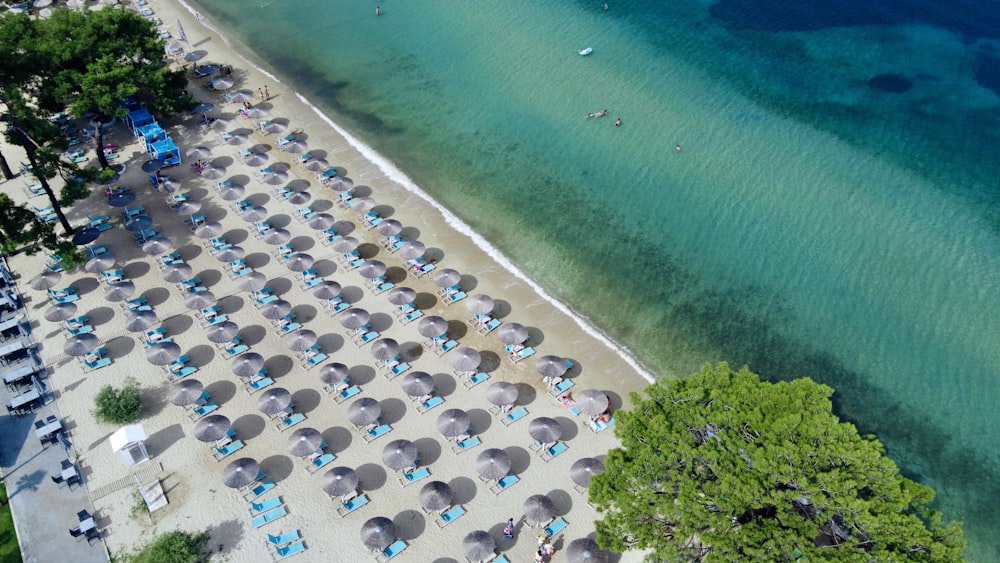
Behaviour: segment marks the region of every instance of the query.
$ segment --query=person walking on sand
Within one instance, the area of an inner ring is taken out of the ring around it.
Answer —
[[[504,533],[504,537],[508,539],[512,539],[514,532],[514,522],[512,518],[509,518],[503,531]]]
[[[258,89],[259,97],[262,101],[265,99],[263,89],[259,87]]]
[[[265,85],[264,90],[264,98],[265,100],[269,100],[270,98],[270,94],[269,94],[267,85]]]

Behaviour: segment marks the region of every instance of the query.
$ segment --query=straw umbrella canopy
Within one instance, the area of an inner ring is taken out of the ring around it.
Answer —
[[[346,380],[349,376],[349,368],[343,364],[334,362],[323,366],[319,373],[319,378],[324,384],[334,386]]]
[[[372,345],[372,355],[376,360],[385,361],[395,357],[398,353],[399,349],[398,341],[390,338],[383,338],[375,341]]]
[[[113,207],[125,207],[134,201],[136,197],[135,193],[131,192],[119,192],[108,196],[108,204]]]
[[[216,180],[221,178],[226,175],[226,168],[220,166],[208,165],[201,170],[200,175],[204,178]]]
[[[115,262],[114,257],[108,254],[103,254],[89,259],[85,264],[84,268],[87,272],[94,273],[106,271],[114,266]]]
[[[231,79],[226,77],[217,77],[210,82],[214,90],[227,90],[233,86],[235,82]]]
[[[376,260],[368,260],[358,268],[358,273],[365,278],[375,278],[384,275],[388,267],[383,262]]]
[[[162,276],[165,282],[177,283],[191,278],[193,273],[193,269],[191,265],[186,263],[182,263],[169,266],[163,271]]]
[[[231,370],[235,375],[243,377],[248,377],[253,375],[259,371],[264,365],[264,359],[259,353],[253,352],[248,352],[234,359],[231,365]]]
[[[599,459],[593,458],[581,458],[572,464],[570,471],[570,478],[575,484],[581,487],[589,487],[592,476],[604,472],[604,464]]]
[[[88,244],[97,239],[100,235],[101,231],[94,227],[87,226],[82,228],[75,233],[72,238],[72,242],[76,245],[80,246]]]
[[[263,305],[259,310],[260,314],[266,319],[275,320],[273,319],[278,319],[288,314],[292,310],[292,305],[287,301],[280,299]]]
[[[306,203],[312,199],[312,194],[306,191],[292,191],[286,199],[290,204],[297,205],[301,205]]]
[[[291,402],[291,394],[287,389],[278,387],[268,387],[258,398],[257,405],[259,410],[264,414],[270,416],[275,415],[287,408]]]
[[[221,198],[225,201],[234,201],[244,196],[246,189],[244,185],[232,183],[220,188],[219,193]]]
[[[314,260],[311,255],[304,253],[298,253],[285,261],[285,266],[290,270],[296,272],[301,272],[312,267]]]
[[[387,300],[394,305],[404,305],[412,303],[416,296],[416,291],[408,287],[402,286],[398,286],[389,291],[387,295]]]
[[[181,350],[178,344],[174,342],[163,342],[152,345],[146,349],[146,357],[150,364],[157,365],[166,365],[177,359],[181,354]]]
[[[348,494],[356,490],[358,486],[359,480],[355,471],[349,467],[340,466],[331,469],[324,474],[322,482],[322,488],[329,496],[340,496]]]
[[[446,267],[445,269],[439,270],[434,274],[433,279],[436,285],[443,288],[452,286],[458,284],[461,278],[461,274],[457,271]]]
[[[269,156],[265,153],[252,152],[244,156],[243,159],[244,163],[250,166],[258,167],[264,164],[269,161]]]
[[[262,206],[253,206],[248,208],[241,213],[241,218],[247,222],[257,222],[263,220],[267,215],[267,209]]]
[[[253,101],[253,93],[247,90],[239,90],[241,91],[232,92],[227,95],[227,101],[237,103],[249,102]]]
[[[237,278],[237,284],[238,288],[244,291],[255,291],[263,288],[267,283],[267,277],[261,272],[255,271]]]
[[[35,290],[43,290],[51,288],[59,282],[62,276],[62,273],[46,270],[33,278],[29,283],[30,287]]]
[[[147,241],[142,244],[142,251],[148,255],[157,255],[162,253],[169,249],[171,244],[170,239],[161,236],[158,238]]]
[[[331,190],[339,192],[343,192],[349,190],[353,188],[354,184],[353,180],[347,177],[342,177],[340,178],[336,178],[327,185]]]
[[[463,539],[462,545],[465,556],[471,561],[485,561],[495,557],[496,544],[494,538],[487,532],[483,530],[476,530],[467,534]]]
[[[202,146],[197,146],[187,150],[185,154],[188,159],[197,160],[203,160],[209,158],[211,155],[211,151],[208,147]]]
[[[328,213],[317,213],[315,216],[308,220],[308,226],[315,230],[320,230],[327,229],[335,223],[335,218]]]
[[[394,219],[387,219],[378,224],[376,231],[383,236],[392,236],[400,233],[403,227],[399,221]]]
[[[256,481],[260,471],[260,467],[257,461],[252,458],[246,457],[235,460],[228,464],[223,470],[223,481],[228,487],[235,488],[239,488],[247,486]]]
[[[306,161],[304,165],[306,169],[311,171],[318,172],[324,171],[328,169],[330,165],[326,159],[320,158],[311,158]]]
[[[528,330],[525,326],[515,322],[501,324],[497,334],[499,339],[505,344],[517,345],[525,342],[529,336]]]
[[[230,342],[238,334],[239,326],[235,323],[231,321],[225,321],[225,322],[214,324],[206,328],[206,337],[210,342],[217,343],[221,343]]]
[[[312,288],[312,292],[313,296],[322,299],[329,299],[340,295],[342,290],[340,284],[331,280],[325,280]]]
[[[544,355],[536,361],[536,370],[544,377],[560,377],[568,371],[568,367],[564,359],[553,355]]]
[[[423,336],[430,338],[437,338],[447,333],[448,327],[448,321],[442,317],[438,316],[427,316],[420,319],[418,326],[418,332]]]
[[[249,141],[248,135],[241,133],[234,133],[229,135],[226,139],[226,143],[233,146],[238,146],[244,144]]]
[[[209,291],[200,291],[202,292],[191,293],[185,297],[185,306],[191,309],[200,309],[210,305],[217,300],[216,299],[213,293]]]
[[[124,228],[129,231],[134,232],[144,230],[152,225],[152,218],[148,215],[138,215],[128,219],[124,224]]]
[[[116,302],[122,301],[131,297],[134,293],[136,289],[132,282],[126,280],[114,284],[105,290],[105,299],[109,301]]]
[[[230,262],[245,257],[245,250],[239,246],[232,246],[222,250],[215,255],[216,259],[221,262]]]
[[[213,414],[201,419],[195,424],[194,431],[194,435],[199,441],[208,442],[213,442],[220,439],[226,435],[231,427],[231,422],[227,417],[217,414]]]
[[[288,125],[284,123],[280,122],[271,122],[262,128],[266,132],[275,134],[284,132],[288,129]]]
[[[222,119],[217,119],[209,124],[209,129],[215,132],[220,133],[226,131],[232,123],[232,120]],[[235,101],[239,103],[252,99],[252,97],[244,99],[236,99],[237,97],[245,95],[251,96],[253,95],[246,91],[237,91],[229,94],[230,101]]]
[[[302,329],[286,337],[285,342],[288,348],[293,351],[300,352],[308,349],[315,344],[317,340],[317,336],[315,332],[308,329]]]
[[[336,233],[342,236],[346,236],[352,233],[356,230],[356,226],[352,221],[343,220],[335,223],[333,227],[336,231]]]
[[[139,332],[147,329],[158,321],[156,313],[151,310],[146,311],[138,311],[133,314],[126,320],[125,327],[129,332]]]
[[[548,496],[541,494],[537,494],[529,497],[524,501],[523,507],[524,513],[529,521],[538,524],[547,522],[553,518],[556,512],[556,508],[554,503]]]
[[[450,362],[453,368],[459,371],[466,372],[472,371],[477,369],[481,362],[481,356],[479,352],[473,348],[469,347],[459,347],[452,355]]]
[[[608,553],[599,546],[593,539],[584,537],[573,541],[569,543],[566,549],[566,559],[568,563],[606,563],[608,560]]]
[[[266,184],[271,185],[278,185],[282,184],[287,183],[289,177],[287,173],[282,171],[275,172],[269,172],[264,175],[261,181]]]
[[[264,235],[263,239],[267,244],[274,245],[278,245],[286,243],[290,239],[291,235],[289,231],[282,228],[272,229]]]
[[[66,320],[74,316],[77,310],[77,304],[68,302],[66,303],[58,303],[50,307],[44,314],[44,318],[49,321],[58,322]]]
[[[598,416],[607,411],[610,402],[608,396],[602,391],[595,389],[587,389],[576,393],[575,400],[576,405],[579,410],[585,414],[592,416]]]
[[[511,383],[503,381],[499,381],[490,385],[486,391],[486,397],[487,401],[494,405],[501,406],[505,406],[514,404],[518,397],[518,391],[517,386]]]
[[[442,481],[432,481],[423,486],[419,494],[419,499],[421,507],[428,511],[440,511],[451,507],[453,502],[454,495],[450,486],[446,483]]]
[[[247,114],[250,118],[257,119],[267,116],[270,112],[269,109],[258,106],[254,106],[247,110]]]
[[[440,414],[437,420],[437,427],[440,433],[447,438],[453,438],[468,433],[471,422],[471,418],[464,410],[458,409],[448,409]]]
[[[288,452],[292,455],[299,457],[305,457],[315,452],[321,447],[323,440],[322,434],[317,429],[307,427],[295,430],[289,437],[287,443]]]
[[[537,417],[530,422],[528,431],[530,436],[537,441],[543,443],[549,443],[558,441],[562,435],[562,429],[557,420],[547,417]]]
[[[345,253],[351,252],[359,246],[360,242],[358,239],[350,236],[342,236],[341,238],[337,239],[331,243],[331,248],[335,251]]]
[[[413,442],[403,439],[398,439],[389,443],[383,448],[382,455],[383,462],[388,468],[399,471],[414,464],[418,455],[417,447]]]
[[[209,239],[217,236],[223,231],[223,226],[220,222],[214,221],[210,221],[198,225],[193,230],[193,234],[198,237],[204,239]]]
[[[297,140],[293,140],[284,145],[281,149],[286,152],[295,154],[304,152],[308,147],[307,141]]]
[[[412,397],[420,397],[432,392],[435,386],[434,379],[430,374],[420,371],[416,371],[408,374],[404,377],[401,383],[401,387],[406,394]]]
[[[397,539],[394,523],[389,519],[385,517],[374,517],[365,522],[361,529],[360,535],[362,543],[367,547],[373,550],[382,551]]]
[[[203,393],[204,387],[199,380],[191,378],[185,378],[172,386],[168,394],[168,400],[173,404],[179,406],[186,406],[194,403],[198,401]]]
[[[356,426],[365,426],[374,422],[378,419],[381,413],[381,407],[378,401],[372,398],[364,397],[358,399],[349,406],[347,416],[349,421]]]
[[[399,252],[400,257],[406,260],[412,260],[424,255],[426,248],[425,244],[417,240],[407,241],[400,249]]]
[[[349,204],[352,210],[362,213],[366,213],[375,207],[376,203],[374,199],[370,197],[359,197],[351,200],[350,204]]]
[[[343,316],[339,319],[342,326],[348,329],[357,329],[362,327],[368,323],[370,316],[366,310],[359,308],[352,308],[345,312]]]
[[[193,214],[200,210],[202,205],[200,201],[196,200],[186,200],[173,205],[172,208],[173,212],[177,215],[184,216],[188,216]]]
[[[67,355],[74,356],[82,356],[91,351],[99,345],[99,339],[94,333],[82,333],[71,337],[64,343],[64,351]]]
[[[511,465],[511,461],[508,455],[502,450],[495,448],[490,448],[480,453],[476,459],[475,465],[478,473],[483,477],[487,479],[497,480],[506,476],[509,472]]]
[[[471,294],[466,301],[466,307],[473,315],[483,315],[492,311],[494,307],[494,301],[489,295],[479,293],[481,294]]]

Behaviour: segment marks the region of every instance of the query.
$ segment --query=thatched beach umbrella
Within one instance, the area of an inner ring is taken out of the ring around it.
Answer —
[[[209,129],[214,132],[219,133],[225,132],[232,125],[232,121],[227,119],[217,119],[209,124]],[[246,91],[236,91],[238,92],[233,92],[228,95],[230,101],[235,101],[238,103],[252,99],[252,94]],[[250,98],[236,100],[236,98],[244,95],[250,95]]]
[[[234,86],[234,82],[231,78],[223,77],[218,77],[213,79],[210,83],[215,90],[227,90]]]
[[[148,255],[158,255],[170,249],[171,245],[171,241],[167,237],[160,236],[160,237],[144,242],[141,247],[144,253]]]
[[[290,270],[296,272],[301,272],[312,267],[314,260],[311,255],[304,253],[298,253],[285,261],[285,266]]]
[[[208,147],[202,146],[197,146],[187,150],[185,154],[188,159],[195,160],[203,160],[209,158],[211,155],[211,151]]]
[[[387,295],[387,299],[391,304],[400,306],[413,303],[416,296],[416,291],[408,287],[403,286],[399,286],[389,291]]]
[[[384,517],[376,517],[370,519],[364,523],[361,529],[360,535],[362,543],[371,550],[382,551],[396,540],[396,532],[392,520]]]
[[[473,561],[484,561],[492,559],[495,557],[496,544],[494,539],[488,532],[481,530],[476,530],[467,534],[463,539],[462,545],[464,553],[468,560]]]
[[[594,475],[604,472],[604,464],[598,458],[582,458],[573,463],[570,469],[570,478],[578,486],[585,488],[589,486],[591,479]]]
[[[511,466],[511,461],[508,455],[502,450],[495,448],[490,448],[480,453],[476,460],[475,464],[477,472],[483,477],[487,479],[496,480],[503,478],[508,474]]]
[[[181,350],[178,344],[174,342],[164,342],[155,344],[147,348],[146,353],[147,360],[154,365],[166,365],[177,359],[181,354]]]
[[[287,301],[280,299],[263,305],[259,310],[260,314],[266,319],[273,320],[278,319],[288,314],[292,310],[292,305]]]
[[[355,330],[364,326],[369,322],[370,315],[366,310],[358,308],[352,308],[344,313],[341,317],[340,320],[341,325],[345,328]]]
[[[454,495],[450,486],[446,483],[442,481],[432,481],[423,486],[419,494],[419,500],[422,508],[428,511],[441,511],[451,507],[453,502]]]
[[[528,431],[530,436],[537,441],[543,443],[549,443],[558,441],[562,435],[562,429],[557,420],[547,417],[537,417],[530,422]]]
[[[257,167],[262,166],[269,161],[269,156],[265,153],[252,152],[242,157],[244,162],[244,163],[250,166]]]
[[[226,175],[226,168],[221,166],[209,165],[204,167],[203,167],[200,173],[201,177],[208,179],[218,180]]]
[[[90,258],[86,263],[84,267],[85,271],[92,273],[102,272],[112,268],[115,264],[115,260],[113,256],[109,254],[104,254]]]
[[[77,311],[77,305],[74,303],[69,302],[65,303],[57,303],[47,309],[44,314],[44,318],[49,321],[56,322],[60,322],[73,317]]]
[[[323,366],[320,370],[319,377],[322,382],[327,385],[334,386],[346,380],[349,376],[349,368],[343,364],[334,362]]]
[[[238,376],[245,377],[249,377],[257,373],[264,366],[264,359],[259,353],[253,352],[248,352],[233,360],[231,367],[232,372]]]
[[[453,438],[468,433],[470,428],[471,420],[470,416],[463,410],[459,409],[448,409],[440,414],[437,420],[437,427],[440,433],[447,438]]]
[[[223,231],[223,226],[220,222],[214,221],[207,221],[209,222],[202,223],[196,226],[193,230],[193,234],[197,237],[204,239],[209,239],[217,236]]]
[[[394,219],[386,219],[377,226],[376,231],[381,235],[388,237],[400,233],[403,227],[399,221]]]
[[[247,143],[249,139],[248,135],[241,133],[231,133],[226,139],[226,143],[232,146],[239,146]]]
[[[407,242],[400,248],[399,253],[400,257],[405,260],[411,260],[423,256],[426,250],[426,245],[420,241],[416,240],[412,240]]]
[[[518,397],[518,391],[517,386],[511,383],[503,381],[499,381],[490,385],[486,391],[486,397],[487,401],[494,405],[501,406],[513,405],[516,401]]]
[[[325,280],[312,287],[311,291],[314,297],[321,299],[328,299],[336,297],[340,295],[342,290],[341,286],[337,282],[330,280]]]
[[[128,332],[140,332],[147,329],[158,321],[156,313],[151,310],[146,311],[138,311],[133,314],[126,320],[125,327]]]
[[[381,408],[379,402],[372,398],[364,397],[356,400],[349,406],[347,416],[349,421],[357,427],[365,426],[374,422],[378,419],[381,413]]]
[[[261,289],[267,285],[267,278],[262,272],[254,271],[237,279],[237,285],[240,290],[247,291],[256,291]]]
[[[523,343],[528,339],[529,335],[528,330],[525,326],[515,322],[502,324],[498,331],[498,338],[505,344],[518,345]]]
[[[308,349],[316,343],[318,337],[314,331],[307,329],[301,329],[290,335],[285,338],[285,342],[288,348],[293,351],[300,352]]]
[[[231,423],[229,419],[223,415],[213,414],[199,420],[195,425],[194,430],[194,435],[199,441],[208,442],[213,442],[218,440],[227,435],[231,427]]]
[[[481,356],[479,352],[473,348],[469,347],[460,347],[455,350],[450,360],[451,365],[455,370],[463,372],[470,372],[476,370],[479,366],[481,362]]]
[[[293,205],[302,205],[308,202],[312,199],[312,194],[306,191],[294,191],[290,193],[286,199],[286,201]],[[312,224],[310,222],[310,227]]]
[[[203,291],[189,294],[185,298],[185,306],[192,310],[205,308],[215,302],[216,299],[213,293],[209,291]]]
[[[325,492],[332,497],[345,495],[353,492],[357,489],[359,481],[357,474],[352,468],[342,466],[333,468],[324,474],[322,482],[322,487]]]
[[[60,281],[63,274],[49,270],[47,270],[32,278],[28,285],[33,289],[41,291],[53,287]]]
[[[552,378],[553,377],[560,377],[568,371],[568,366],[563,358],[552,355],[545,355],[536,360],[536,370],[544,377]]]
[[[323,230],[328,228],[335,223],[335,218],[328,213],[317,213],[315,216],[308,220],[308,226],[315,230]]]
[[[173,404],[179,406],[185,406],[193,404],[199,400],[204,390],[204,386],[199,380],[191,378],[185,378],[172,386],[169,391],[168,396],[168,400]]]
[[[235,488],[239,488],[247,486],[256,481],[260,472],[260,468],[258,462],[252,458],[247,457],[238,459],[228,464],[223,471],[223,481],[228,487]]]
[[[379,361],[385,361],[398,356],[399,346],[396,340],[389,338],[383,338],[375,341],[372,345],[372,356]]]
[[[609,406],[609,398],[604,392],[596,389],[587,389],[576,393],[575,402],[578,409],[585,414],[592,416],[598,416],[606,412]]]
[[[268,133],[276,134],[284,132],[288,129],[288,124],[281,122],[271,122],[263,127],[263,130]]]
[[[264,184],[273,185],[279,185],[287,183],[289,177],[287,173],[282,171],[273,171],[265,174],[261,180]]]
[[[92,333],[83,333],[70,337],[64,344],[64,351],[67,355],[74,356],[83,356],[97,347],[100,343],[98,337]]]
[[[224,321],[224,322],[211,325],[205,329],[206,338],[211,342],[216,343],[223,343],[230,342],[238,334],[239,328],[237,324],[231,321]]]
[[[343,220],[335,223],[332,228],[335,229],[336,233],[342,236],[346,236],[351,234],[357,229],[354,223],[350,221]]]
[[[253,206],[244,210],[240,215],[243,220],[247,222],[258,222],[264,219],[267,215],[267,209],[262,206]]]
[[[245,250],[239,246],[231,246],[222,250],[215,254],[215,258],[220,262],[228,263],[239,259],[245,257]]]
[[[128,219],[124,224],[125,229],[131,232],[138,232],[150,227],[152,224],[152,218],[148,215],[138,215]]]
[[[331,247],[335,252],[348,253],[356,249],[360,244],[359,240],[350,236],[342,236],[341,238],[337,239],[331,243]]]
[[[269,230],[263,237],[264,242],[271,245],[279,245],[288,242],[291,236],[289,231],[282,228]]]
[[[364,278],[375,278],[384,275],[388,267],[383,262],[376,260],[368,260],[358,268],[358,273]]]
[[[408,374],[404,377],[401,383],[401,387],[408,396],[415,397],[421,397],[433,391],[435,386],[434,378],[429,374],[421,371],[416,371]]]
[[[173,205],[171,209],[176,215],[185,216],[189,216],[200,210],[202,205],[200,201],[196,200],[186,200]]]
[[[287,443],[288,452],[292,455],[299,457],[304,457],[314,453],[321,447],[323,440],[322,434],[317,429],[307,427],[295,430],[289,437]]]
[[[252,106],[247,112],[248,116],[253,119],[259,119],[265,117],[270,113],[269,109],[259,106]]]
[[[418,332],[422,335],[428,338],[437,338],[447,333],[448,327],[448,321],[442,317],[438,316],[427,316],[420,319],[418,326]]]
[[[109,205],[113,207],[125,207],[133,202],[137,196],[132,192],[118,192],[108,196],[107,200]]]
[[[133,295],[136,289],[134,285],[131,281],[125,280],[114,284],[105,290],[105,299],[114,302],[119,302],[129,298]]]
[[[445,268],[436,272],[433,277],[435,284],[442,288],[453,286],[459,283],[462,275],[457,271],[449,268]]]
[[[414,464],[418,455],[417,447],[413,442],[403,439],[398,439],[389,443],[383,448],[382,455],[383,462],[388,468],[399,471]]]
[[[335,179],[327,184],[327,187],[334,191],[338,192],[342,192],[347,191],[353,188],[354,184],[353,180],[347,177],[334,178]]]
[[[569,543],[566,549],[566,559],[568,563],[605,563],[609,560],[607,551],[601,549],[599,545],[592,539],[588,538],[580,538]]]
[[[242,104],[244,102],[252,102],[254,98],[253,97],[253,93],[247,90],[239,90],[241,91],[232,92],[227,94],[227,101],[234,103]]]
[[[168,266],[163,272],[162,276],[165,281],[172,283],[178,283],[192,278],[193,274],[193,269],[191,265],[187,263],[181,263]]]
[[[219,189],[220,198],[226,201],[234,201],[243,197],[245,194],[246,189],[244,185],[235,183],[231,183]]]
[[[293,140],[281,147],[283,151],[290,153],[296,154],[304,152],[308,147],[308,142],[301,140]]]
[[[546,523],[554,517],[556,510],[555,504],[548,496],[541,494],[537,494],[528,497],[524,502],[523,507],[524,513],[530,523],[541,524]]]
[[[360,197],[352,199],[349,205],[351,209],[360,213],[366,213],[375,207],[376,203],[374,199],[370,197]]]
[[[324,171],[328,169],[330,165],[326,159],[313,157],[306,161],[304,165],[306,169],[311,171],[318,172]]]
[[[269,416],[273,416],[286,409],[291,402],[291,394],[287,389],[278,387],[268,387],[258,398],[257,405],[259,410],[264,414]]]
[[[494,307],[494,300],[489,295],[479,293],[481,294],[471,294],[466,301],[466,307],[473,315],[483,315],[491,312]]]

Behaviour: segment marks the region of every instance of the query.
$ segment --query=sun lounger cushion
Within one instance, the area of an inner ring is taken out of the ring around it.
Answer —
[[[543,458],[547,461],[559,455],[564,452],[568,449],[568,445],[564,442],[558,442],[553,446],[547,449],[543,453]]]
[[[391,372],[395,375],[399,375],[410,369],[411,366],[405,362],[401,362],[391,368]]]
[[[359,386],[354,385],[344,390],[338,395],[343,399],[347,399],[352,397],[358,394],[361,390]]]
[[[282,504],[281,497],[280,496],[265,500],[259,503],[255,502],[250,503],[252,512],[257,513],[266,512],[281,505]]]
[[[498,494],[511,487],[515,484],[519,482],[519,476],[515,474],[509,474],[503,478],[498,481],[491,489],[494,494]]]
[[[85,365],[92,370],[101,368],[111,364],[112,360],[109,358],[102,358],[94,362],[85,361]]]
[[[589,425],[592,431],[596,433],[600,432],[606,429],[611,426],[615,424],[615,419],[612,417],[608,422],[604,422],[597,420],[592,420]]]
[[[453,507],[446,512],[440,515],[439,520],[439,527],[442,527],[456,520],[467,513],[463,506],[459,505]]]
[[[522,406],[506,415],[503,420],[506,426],[522,418],[528,414],[528,412],[526,408]]]
[[[406,549],[408,545],[404,540],[398,539],[396,541],[382,551],[382,555],[387,559],[391,559]]]
[[[303,413],[295,413],[290,416],[281,420],[276,426],[281,432],[285,429],[289,428],[301,422],[306,419],[306,415]]]
[[[454,449],[456,453],[470,449],[481,444],[481,440],[478,435],[472,437],[457,443]]]
[[[299,541],[284,547],[280,547],[276,548],[276,554],[279,559],[283,559],[302,552],[306,549],[305,545],[303,541]]]
[[[316,459],[311,462],[312,468],[313,470],[317,470],[321,468],[335,460],[336,456],[332,453],[328,452]]]
[[[240,344],[232,348],[224,348],[224,353],[229,356],[235,356],[247,351],[249,349],[248,345],[244,344]]]
[[[360,495],[342,504],[344,508],[338,509],[338,513],[342,516],[354,511],[363,506],[367,505],[369,502],[369,498],[365,495]]]
[[[276,546],[281,546],[299,539],[301,537],[297,529],[290,532],[280,534],[276,536],[269,534],[267,536],[269,542]]]
[[[287,512],[284,506],[280,506],[272,510],[259,515],[252,519],[252,524],[254,528],[259,528],[268,523],[287,515]]]
[[[404,474],[399,480],[401,486],[405,486],[431,476],[428,468],[424,467],[412,472]]]
[[[259,496],[275,487],[275,484],[271,481],[267,481],[258,485],[249,491],[249,494],[252,494],[252,499]]]
[[[232,454],[241,449],[245,446],[241,440],[237,440],[221,448],[216,448],[214,456],[218,461]]]
[[[426,401],[421,403],[419,411],[421,412],[425,412],[434,408],[442,404],[444,401],[443,397],[435,395]]]
[[[560,517],[547,526],[544,530],[545,534],[551,538],[562,531],[569,523]]]
[[[380,437],[384,435],[392,430],[391,426],[387,424],[383,424],[368,432],[368,436],[367,439],[370,440]]]
[[[471,377],[465,383],[465,387],[469,388],[473,387],[489,379],[489,375],[485,372],[481,372],[476,374]]]

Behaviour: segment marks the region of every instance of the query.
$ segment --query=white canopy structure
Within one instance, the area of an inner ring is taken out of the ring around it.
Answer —
[[[109,441],[113,451],[121,453],[123,457],[130,466],[137,465],[150,459],[144,443],[147,437],[141,424],[134,424],[122,428],[110,436]]]

